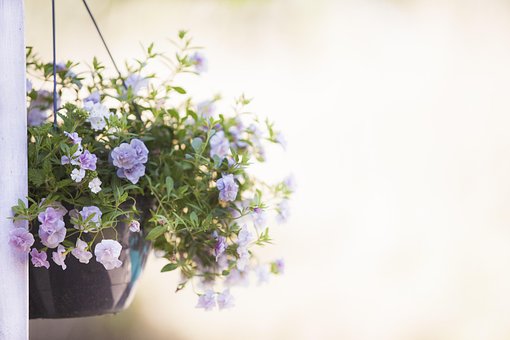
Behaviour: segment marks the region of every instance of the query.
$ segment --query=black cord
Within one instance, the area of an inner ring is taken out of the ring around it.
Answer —
[[[116,70],[124,88],[127,92],[128,89],[120,71],[107,44],[94,16],[89,6],[88,5],[86,0],[82,0],[83,3],[94,25],[97,32],[100,37],[113,65]],[[141,120],[141,116],[137,105],[133,100],[131,103],[135,111],[135,114],[138,119]]]
[[[56,44],[55,13],[55,0],[52,0],[52,24],[53,46],[53,125],[56,130],[57,127],[57,90],[56,67]]]

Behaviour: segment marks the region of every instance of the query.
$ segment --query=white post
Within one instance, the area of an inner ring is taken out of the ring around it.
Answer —
[[[13,226],[11,221],[6,218],[12,215],[11,207],[16,204],[18,199],[26,197],[27,190],[26,93],[24,22],[23,0],[0,0],[0,340],[21,340],[28,339],[28,257],[21,259],[12,252],[8,243],[9,232]]]

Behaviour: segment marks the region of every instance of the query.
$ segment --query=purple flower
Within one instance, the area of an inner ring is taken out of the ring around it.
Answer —
[[[197,303],[196,308],[202,308],[206,310],[206,311],[210,311],[216,307],[216,293],[212,290],[207,290],[204,294],[200,295]]]
[[[284,223],[288,220],[290,213],[289,202],[286,198],[280,202],[280,203],[277,208],[277,214],[276,218],[278,223]]]
[[[255,268],[255,272],[258,278],[258,284],[266,283],[269,281],[270,275],[270,269],[268,265],[261,265]]]
[[[239,257],[236,264],[237,269],[241,271],[244,271],[248,265],[250,260],[250,255],[246,247],[247,246],[240,246],[237,248],[237,252],[239,256]]]
[[[226,309],[231,308],[235,306],[235,301],[234,297],[230,294],[230,290],[226,289],[220,294],[218,294],[217,298],[217,302],[220,310],[222,309]]]
[[[140,222],[135,220],[132,220],[129,224],[128,226],[130,231],[133,232],[140,232]]]
[[[197,114],[205,118],[208,118],[212,116],[215,110],[215,102],[211,100],[206,100],[199,103],[198,102],[197,109]]]
[[[71,141],[74,145],[79,144],[81,144],[82,138],[75,132],[71,133],[64,131],[64,135],[66,135]]]
[[[131,139],[130,145],[135,151],[136,155],[136,159],[138,163],[146,163],[148,160],[148,155],[149,151],[145,145],[141,140],[137,139],[133,139],[132,141]]]
[[[76,257],[81,263],[88,264],[90,260],[92,257],[92,253],[86,250],[88,246],[88,244],[80,239],[78,238],[76,243],[76,247],[71,251],[72,255]]]
[[[264,211],[264,210],[258,207],[255,207],[252,216],[255,228],[259,231],[261,231],[266,225],[267,219],[267,215]]]
[[[30,248],[34,242],[34,237],[27,229],[22,227],[12,229],[9,233],[9,243],[11,247],[20,253],[24,253],[29,254]]]
[[[196,52],[194,54],[190,56],[189,60],[192,65],[194,66],[197,73],[202,73],[207,71],[207,62],[205,58],[202,53]]]
[[[61,210],[54,209],[53,207],[49,207],[43,212],[38,215],[38,219],[41,224],[40,225],[38,233],[42,243],[49,248],[54,248],[65,239],[66,231],[65,224],[63,220],[63,216],[65,213]]]
[[[89,219],[88,223],[84,225],[75,225],[74,227],[79,230],[83,230],[84,232],[88,232],[88,229],[94,229],[100,227],[101,223],[101,221],[102,213],[98,207],[94,206],[86,206],[82,208],[82,209],[79,213],[83,222]],[[85,227],[89,226],[89,228]]]
[[[137,151],[129,144],[123,143],[116,148],[115,147],[111,153],[111,157],[113,162],[113,165],[119,168],[124,169],[132,169],[135,165],[139,163]]]
[[[217,241],[214,250],[214,254],[217,262],[218,262],[218,258],[224,253],[227,248],[228,244],[227,245],[227,240],[225,237],[221,236],[220,235],[217,239]]]
[[[223,131],[219,131],[210,138],[210,156],[213,157],[216,155],[222,159],[227,156],[230,150],[230,145],[228,140],[225,136]]]
[[[273,270],[275,273],[276,274],[283,274],[285,270],[285,263],[283,259],[277,259],[273,264]]]
[[[231,287],[237,286],[241,286],[245,287],[249,285],[249,277],[248,273],[234,268],[230,272],[230,273],[227,277],[225,283],[226,286]]]
[[[100,243],[96,245],[94,252],[96,257],[96,261],[102,264],[105,268],[105,269],[109,270],[120,267],[123,263],[118,258],[121,253],[122,247],[120,243],[114,240],[104,239]]]
[[[50,264],[47,260],[47,256],[46,252],[41,251],[40,253],[36,248],[33,248],[30,253],[31,257],[31,261],[35,268],[36,267],[44,267],[47,269],[49,269]]]
[[[238,243],[240,247],[244,247],[248,246],[251,242],[255,240],[255,235],[249,231],[248,227],[245,224],[240,230],[238,234],[238,239],[237,243]]]
[[[220,192],[219,195],[219,199],[222,201],[234,201],[236,198],[239,186],[235,183],[234,176],[231,174],[227,175],[223,175],[222,178],[218,179],[216,182],[217,187]]]
[[[289,191],[293,192],[295,191],[297,186],[295,178],[292,174],[285,178],[283,182],[285,186],[286,186]]]
[[[83,154],[80,155],[78,159],[81,169],[95,171],[96,169],[97,156],[91,153],[87,150],[85,150]]]
[[[117,176],[120,178],[126,178],[135,185],[139,180],[139,178],[145,175],[145,166],[142,164],[136,164],[136,165],[129,169],[118,169],[117,172]]]
[[[53,252],[52,254],[52,258],[54,262],[58,265],[62,267],[62,268],[64,271],[67,267],[65,263],[66,256],[65,252],[65,248],[61,245],[58,245],[57,251]]]
[[[93,102],[91,103],[96,104],[100,102],[100,95],[98,91],[93,91],[89,96],[84,99],[84,102]]]
[[[127,87],[132,89],[133,94],[138,94],[143,88],[147,88],[149,84],[149,83],[148,79],[141,76],[137,74],[131,74],[125,81],[126,88]]]

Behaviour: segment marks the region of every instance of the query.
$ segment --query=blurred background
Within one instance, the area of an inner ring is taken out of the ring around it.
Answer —
[[[195,309],[196,297],[190,289],[174,294],[178,273],[158,273],[163,263],[153,257],[145,272],[132,307],[120,315],[68,320],[31,320],[31,339],[470,339],[510,339],[510,95],[510,0],[482,0],[89,0],[91,6],[117,60],[142,56],[141,44],[166,43],[180,29],[188,29],[206,52],[210,70],[200,81],[201,93],[211,96],[220,92],[227,101],[243,93],[255,98],[252,109],[276,122],[288,139],[288,151],[270,150],[268,165],[260,169],[260,175],[280,180],[291,171],[299,182],[289,223],[272,229],[276,245],[267,250],[267,256],[286,258],[286,274],[272,279],[269,284],[236,290],[236,308],[215,313]],[[88,61],[96,54],[109,66],[106,54],[80,0],[57,1],[58,58]],[[26,0],[26,41],[49,61],[51,54],[51,1]]]

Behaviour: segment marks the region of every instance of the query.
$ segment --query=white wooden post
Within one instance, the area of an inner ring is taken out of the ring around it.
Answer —
[[[0,0],[0,340],[17,340],[28,339],[28,257],[21,258],[12,252],[8,243],[9,232],[13,226],[11,221],[6,218],[12,215],[11,207],[17,203],[17,199],[26,197],[27,192],[26,91],[24,24],[24,11],[23,0]]]

